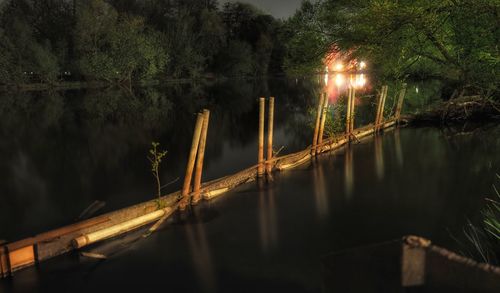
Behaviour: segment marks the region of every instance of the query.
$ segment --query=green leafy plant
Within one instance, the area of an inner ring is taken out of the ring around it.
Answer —
[[[459,239],[455,239],[461,247],[462,253],[464,255],[489,264],[498,265],[500,261],[500,193],[494,184],[493,186],[496,195],[495,199],[489,198],[486,199],[487,203],[481,212],[482,217],[480,222],[476,224],[469,220],[467,221],[467,225],[462,229],[465,237],[465,241],[460,241]],[[500,177],[497,173],[497,178],[500,179]]]
[[[149,156],[147,156],[147,157],[151,164],[151,170],[152,174],[155,179],[157,187],[158,204],[159,202],[160,204],[161,192],[161,181],[159,171],[162,160],[166,155],[167,151],[163,150],[159,150],[160,143],[154,142],[152,142],[152,147],[149,151]]]

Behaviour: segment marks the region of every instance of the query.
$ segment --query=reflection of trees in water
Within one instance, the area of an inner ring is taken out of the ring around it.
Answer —
[[[287,137],[292,143],[287,149],[304,147],[310,140],[309,130],[302,123],[304,106],[311,102],[309,93],[315,90],[315,83],[308,81],[271,80],[268,85],[263,81],[228,80],[210,85],[179,84],[156,88],[134,89],[133,93],[119,88],[96,90],[57,92],[38,92],[6,94],[0,97],[0,175],[5,179],[0,191],[11,200],[8,211],[3,204],[0,213],[6,217],[23,215],[23,210],[30,211],[19,195],[22,191],[16,185],[12,166],[18,163],[15,159],[21,152],[40,182],[46,185],[47,200],[58,213],[53,213],[54,221],[49,216],[46,221],[53,224],[71,220],[95,199],[118,202],[122,205],[136,202],[154,192],[145,155],[151,141],[158,141],[169,151],[161,177],[166,181],[182,176],[188,152],[195,120],[195,113],[205,107],[212,110],[206,157],[207,168],[211,161],[220,161],[225,144],[237,149],[255,144],[257,131],[257,98],[262,95],[276,95],[276,126],[284,127]],[[171,185],[165,192],[177,189],[177,185]],[[111,202],[107,207],[111,209],[117,208]]]

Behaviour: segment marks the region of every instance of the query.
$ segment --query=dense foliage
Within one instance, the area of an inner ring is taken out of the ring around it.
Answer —
[[[206,76],[263,76],[281,71],[284,49],[278,40],[282,23],[248,4],[232,3],[218,4],[217,0],[180,0],[164,1],[146,0],[6,0],[0,9],[0,83],[15,84],[34,82],[57,82],[63,80],[93,80],[115,82],[126,82],[167,78],[196,78]]]
[[[500,62],[498,43],[500,36],[499,24],[500,2],[496,0],[445,0],[441,1],[425,0],[404,0],[398,1],[376,0],[321,0],[319,1],[305,1],[299,11],[287,22],[287,31],[290,37],[287,46],[286,66],[288,71],[299,72],[321,68],[324,56],[333,51],[341,51],[353,58],[360,57],[369,61],[378,72],[379,76],[401,79],[411,76],[433,77],[442,79],[466,91],[491,95],[499,89],[498,73]]]

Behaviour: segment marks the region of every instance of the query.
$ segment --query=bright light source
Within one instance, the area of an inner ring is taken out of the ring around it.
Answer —
[[[366,63],[363,61],[361,61],[360,64],[360,69],[362,69],[366,68]]]
[[[357,75],[355,79],[354,86],[354,87],[359,88],[361,88],[365,86],[366,82],[366,80],[364,74],[359,74],[361,75]]]
[[[328,85],[329,77],[328,73],[324,75],[324,81],[325,85]]]
[[[343,85],[345,81],[345,78],[343,74],[336,74],[335,77],[335,84],[339,87]]]
[[[338,71],[342,71],[344,69],[344,65],[340,63],[339,63],[335,65],[335,70]]]

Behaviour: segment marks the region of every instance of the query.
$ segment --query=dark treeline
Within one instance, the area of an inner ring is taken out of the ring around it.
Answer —
[[[215,0],[21,0],[5,0],[0,9],[0,84],[18,84],[38,82],[51,83],[62,81],[92,81],[125,82],[155,80],[165,78],[195,78],[217,76],[263,76],[280,73],[282,69],[284,50],[279,40],[282,23],[248,4],[236,3],[227,3],[222,6]]]

